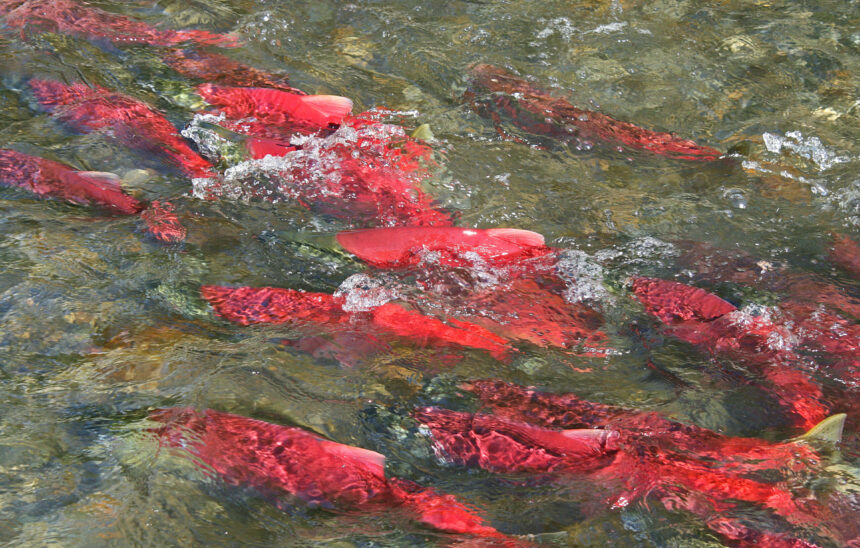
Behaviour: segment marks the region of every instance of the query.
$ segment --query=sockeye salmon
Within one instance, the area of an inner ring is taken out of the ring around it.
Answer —
[[[27,190],[40,197],[55,198],[76,204],[100,207],[122,215],[140,215],[146,226],[147,231],[157,239],[164,242],[172,243],[184,240],[185,230],[180,224],[169,202],[147,204],[127,194],[121,189],[118,177],[111,173],[81,172],[57,162],[24,154],[13,150],[0,149],[0,186],[18,187]]]
[[[644,414],[645,421],[638,421],[636,414],[609,408],[610,414],[604,417],[599,407],[574,398],[570,408],[557,398],[496,381],[479,381],[465,385],[505,416],[463,413],[434,408],[420,408],[413,412],[413,417],[427,428],[440,456],[462,466],[477,467],[496,473],[545,473],[574,476],[614,492],[608,501],[616,507],[628,505],[645,496],[656,496],[669,510],[684,509],[704,518],[711,529],[746,546],[811,547],[815,543],[783,533],[759,531],[725,515],[741,501],[769,508],[797,527],[817,524],[829,514],[821,504],[794,495],[779,484],[750,479],[749,475],[755,471],[792,469],[799,472],[813,466],[821,459],[814,449],[802,443],[774,444],[743,439],[723,439],[717,434],[702,435],[689,447],[684,445],[684,426]],[[840,430],[845,416],[833,416],[824,428]],[[560,426],[581,427],[587,424],[601,424],[604,428],[592,429],[552,430]],[[700,454],[694,453],[701,445],[715,440],[720,443]],[[525,417],[538,425],[520,422]],[[727,452],[737,446],[738,453]],[[838,536],[839,531],[826,531]]]
[[[248,287],[233,288],[209,285],[201,287],[201,294],[213,307],[217,315],[241,325],[265,323],[279,324],[284,323],[303,322],[335,328],[369,328],[372,333],[383,333],[409,340],[421,346],[439,346],[469,348],[485,350],[498,359],[508,359],[514,349],[508,346],[506,340],[477,325],[451,318],[447,322],[404,308],[397,304],[389,302],[365,312],[351,312],[343,309],[345,298],[323,293],[314,293],[295,290],[265,287],[260,288]]]
[[[239,42],[236,36],[216,34],[200,30],[159,30],[145,23],[93,7],[84,2],[77,2],[73,0],[1,0],[0,5],[0,14],[5,15],[6,23],[9,27],[32,28],[48,32],[56,32],[85,38],[91,40],[106,40],[110,42],[121,44],[143,43],[155,46],[171,46],[186,42],[225,47],[237,47]]]
[[[170,408],[153,411],[151,419],[164,424],[155,430],[161,441],[169,446],[186,451],[197,461],[231,484],[253,487],[267,494],[292,494],[312,506],[347,511],[381,512],[401,508],[419,522],[444,532],[500,539],[508,538],[489,525],[471,508],[450,495],[445,495],[406,480],[386,477],[384,468],[385,456],[372,451],[327,440],[300,428],[283,426],[212,410],[199,412],[188,408]]]
[[[751,317],[741,316],[735,306],[701,289],[670,281],[652,278],[634,278],[632,291],[649,313],[656,317],[669,327],[669,332],[676,337],[714,353],[738,357],[746,363],[757,367],[757,372],[768,380],[776,397],[793,414],[795,426],[809,429],[829,415],[829,403],[825,402],[821,388],[809,373],[808,362],[791,349],[781,347],[778,342],[789,338],[784,328],[761,316]]]
[[[670,133],[658,132],[642,128],[631,123],[617,120],[601,113],[577,108],[564,99],[554,97],[525,80],[502,68],[486,64],[477,64],[470,69],[471,82],[475,92],[492,92],[492,102],[511,116],[514,124],[528,132],[564,139],[598,140],[646,151],[676,159],[710,161],[718,159],[721,155],[720,151],[676,136]],[[498,116],[494,116],[498,124]]]
[[[91,87],[80,83],[69,85],[60,82],[32,79],[30,84],[37,101],[56,118],[76,131],[87,133],[97,131],[106,131],[124,145],[146,152],[160,155],[169,161],[191,178],[211,178],[216,176],[213,166],[190,148],[177,132],[173,125],[161,114],[139,100],[97,86]]]

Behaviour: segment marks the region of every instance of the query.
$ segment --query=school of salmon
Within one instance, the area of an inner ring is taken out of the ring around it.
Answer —
[[[280,287],[201,286],[200,293],[218,317],[241,325],[290,323],[299,332],[330,334],[325,344],[342,346],[342,365],[351,366],[391,342],[456,352],[472,349],[508,364],[529,344],[582,356],[603,357],[613,352],[598,306],[566,300],[556,263],[564,250],[546,245],[543,235],[517,228],[466,228],[420,186],[434,162],[431,144],[381,120],[380,110],[354,114],[349,97],[304,94],[286,81],[206,48],[241,48],[239,37],[199,31],[160,30],[76,0],[2,0],[0,10],[6,25],[28,33],[49,31],[118,44],[141,43],[157,48],[167,66],[200,84],[195,88],[220,130],[240,144],[246,160],[289,159],[275,167],[276,186],[262,199],[289,199],[309,209],[370,227],[338,233],[335,244],[373,271],[412,274],[424,290],[420,299],[402,298],[357,310],[345,296]],[[738,546],[814,546],[821,542],[860,546],[860,520],[834,512],[824,500],[785,488],[785,474],[818,473],[825,452],[839,442],[846,415],[857,416],[860,378],[860,302],[842,289],[789,270],[767,279],[749,274],[755,259],[731,257],[723,271],[706,270],[697,258],[706,244],[679,241],[690,269],[702,268],[701,279],[770,284],[789,296],[769,315],[751,316],[707,290],[671,280],[635,276],[627,281],[628,297],[662,325],[664,333],[738,365],[747,375],[739,380],[766,389],[799,437],[782,443],[728,436],[650,412],[621,408],[493,379],[462,380],[460,397],[480,403],[476,414],[431,405],[412,409],[411,417],[431,441],[440,460],[459,466],[551,482],[571,477],[606,489],[606,507],[616,508],[648,496],[670,509],[689,512],[726,541]],[[367,512],[397,510],[429,528],[506,545],[527,545],[535,541],[507,535],[493,527],[479,508],[429,487],[388,475],[383,454],[329,440],[308,431],[207,409],[169,408],[151,411],[152,433],[164,446],[175,448],[229,484],[248,486],[266,494],[290,494],[315,507]],[[504,68],[479,63],[472,66],[465,101],[490,118],[504,139],[506,123],[532,134],[564,140],[587,140],[686,162],[732,162],[732,158],[711,147],[577,107]],[[125,147],[156,156],[194,183],[194,196],[207,201],[230,196],[219,157],[201,155],[157,109],[135,98],[96,85],[31,78],[28,89],[41,109],[74,133],[99,133]],[[143,232],[162,245],[181,246],[187,234],[169,201],[142,202],[124,191],[116,174],[88,172],[11,149],[0,149],[0,183],[44,197],[104,210],[104,214],[140,216]],[[445,271],[491,268],[504,282],[446,295]],[[851,276],[860,276],[860,246],[846,235],[833,234],[829,260]],[[775,531],[734,520],[731,510],[740,504],[755,505],[780,517],[785,527]],[[312,353],[321,350],[312,337],[283,342]],[[839,380],[840,390],[822,387],[815,379],[820,372]],[[336,135],[350,134],[349,148]],[[815,537],[807,532],[809,524],[818,524]],[[377,345],[353,344],[359,338]]]

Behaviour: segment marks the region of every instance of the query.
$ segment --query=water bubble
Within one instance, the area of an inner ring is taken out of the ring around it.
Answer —
[[[723,195],[730,203],[734,208],[739,209],[746,209],[748,205],[748,201],[745,195],[743,190],[734,188],[735,189],[728,189],[724,191]]]

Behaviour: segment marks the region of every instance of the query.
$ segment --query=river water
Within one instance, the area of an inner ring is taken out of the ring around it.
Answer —
[[[435,456],[428,438],[408,419],[411,407],[430,404],[472,410],[456,386],[466,379],[495,378],[608,404],[648,411],[731,435],[779,441],[799,434],[744,363],[710,353],[673,337],[630,296],[629,276],[655,276],[704,287],[751,314],[770,313],[791,293],[784,285],[749,280],[794,275],[832,286],[849,300],[860,298],[858,279],[827,259],[833,232],[860,240],[860,6],[859,2],[630,0],[373,2],[205,0],[92,2],[93,6],[165,29],[196,28],[239,36],[240,48],[209,48],[255,68],[289,77],[289,84],[310,93],[349,96],[355,112],[386,106],[407,132],[428,123],[436,168],[423,187],[464,226],[521,228],[542,233],[550,246],[565,249],[559,269],[566,277],[565,297],[599,309],[612,352],[598,358],[522,342],[514,360],[498,360],[479,350],[454,351],[455,357],[404,340],[354,359],[308,352],[283,342],[298,336],[291,326],[240,326],[216,317],[198,292],[201,285],[271,286],[387,300],[390,279],[341,252],[330,242],[337,231],[362,225],[286,199],[273,203],[236,194],[206,201],[194,196],[191,181],[161,160],[95,133],[76,134],[38,107],[27,82],[33,77],[101,85],[155,105],[181,130],[202,106],[191,80],[164,65],[165,48],[0,26],[0,146],[63,162],[80,170],[116,172],[127,190],[146,200],[170,198],[189,234],[182,245],[162,245],[141,233],[140,221],[0,187],[0,543],[11,546],[447,546],[463,540],[384,513],[334,512],[283,498],[277,503],[247,487],[232,485],[154,441],[146,416],[154,408],[173,406],[211,408],[303,429],[387,455],[387,472],[447,492],[473,505],[500,531],[554,545],[719,546],[729,541],[709,529],[702,517],[645,496],[624,507],[611,507],[598,484],[583,480],[497,474],[447,463]],[[584,109],[694,140],[728,155],[715,162],[684,161],[586,140],[557,141],[521,130],[502,112],[499,131],[464,100],[470,65],[500,65]],[[800,496],[817,498],[836,510],[820,519],[858,520],[858,423],[849,417],[842,447],[827,452],[815,473],[780,484]],[[727,512],[745,523],[837,546],[817,523],[798,528],[754,504],[741,504]],[[832,411],[857,409],[856,388],[826,371],[827,355],[815,381],[846,396]],[[724,256],[730,266],[719,272],[702,266]],[[446,280],[449,301],[464,280]],[[256,184],[250,167],[237,181]],[[725,273],[752,272],[743,283]],[[492,270],[480,283],[493,287]]]

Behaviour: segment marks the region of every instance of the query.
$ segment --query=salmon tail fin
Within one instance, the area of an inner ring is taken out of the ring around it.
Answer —
[[[839,413],[826,418],[814,426],[802,435],[792,439],[791,441],[798,442],[802,441],[807,442],[823,442],[831,444],[837,444],[841,441],[844,427],[847,417],[846,413]]]
[[[418,126],[410,135],[411,138],[427,142],[430,141],[434,141],[435,137],[431,129],[429,124],[425,123]]]
[[[146,226],[146,231],[155,238],[160,241],[166,243],[178,243],[183,241],[187,234],[186,228],[182,226],[174,210],[174,206],[169,202],[164,202],[154,201],[140,215]]]

